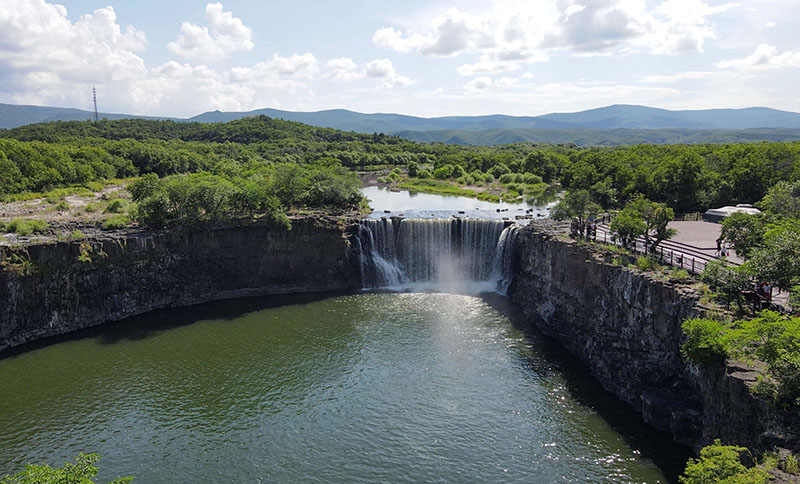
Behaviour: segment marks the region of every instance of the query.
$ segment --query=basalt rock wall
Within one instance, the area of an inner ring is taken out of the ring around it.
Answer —
[[[290,231],[265,222],[238,222],[213,226],[209,225],[118,235],[92,241],[48,242],[13,248],[0,248],[0,351],[31,341],[113,321],[161,308],[185,306],[215,300],[247,296],[356,289],[360,286],[357,253],[353,245],[354,230],[345,220],[313,219],[294,220]]]
[[[509,293],[513,300],[542,332],[560,341],[568,351],[582,360],[606,389],[631,406],[653,427],[672,433],[676,441],[699,448],[716,438],[755,449],[764,449],[775,445],[798,451],[800,419],[796,413],[785,412],[749,392],[758,372],[744,365],[731,362],[701,369],[683,359],[679,350],[684,338],[680,325],[685,318],[706,316],[708,310],[700,304],[696,288],[661,275],[642,271],[614,262],[615,254],[569,240],[552,222],[535,222],[519,232],[516,248],[516,274]]]

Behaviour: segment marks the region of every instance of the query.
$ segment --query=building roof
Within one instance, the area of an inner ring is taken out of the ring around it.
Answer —
[[[710,209],[705,212],[706,215],[709,215],[721,217],[727,217],[734,213],[740,212],[753,215],[761,213],[759,209],[752,207],[752,205],[745,204],[741,204],[736,206],[725,206],[720,208]]]

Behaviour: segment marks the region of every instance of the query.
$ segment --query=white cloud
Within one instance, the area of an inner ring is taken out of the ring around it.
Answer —
[[[292,107],[296,108],[314,98],[314,92],[302,81],[295,78],[288,78],[282,74],[279,66],[272,62],[258,63],[249,67],[239,67],[223,71],[219,71],[203,65],[193,66],[189,64],[171,61],[150,70],[147,77],[132,85],[131,89],[134,99],[128,101],[146,112],[160,111],[190,115],[205,109],[212,109],[242,111],[268,106],[278,107],[280,103],[279,99],[290,100]]]
[[[282,75],[302,79],[312,79],[319,70],[316,58],[311,52],[307,52],[301,55],[296,53],[288,57],[284,57],[274,54],[272,58],[269,62],[257,64],[264,70],[275,72]]]
[[[465,64],[458,67],[457,70],[458,74],[471,77],[480,74],[490,74],[515,71],[521,69],[521,64],[514,62],[497,60],[483,54],[478,61],[472,64]]]
[[[409,86],[415,82],[412,79],[398,74],[392,63],[389,59],[376,59],[366,63],[360,70],[356,63],[350,58],[344,57],[329,60],[326,64],[327,71],[326,77],[339,81],[351,81],[357,79],[369,78],[378,79],[382,87],[404,87]]]
[[[241,19],[233,17],[232,12],[224,12],[222,3],[208,3],[206,7],[205,15],[208,26],[199,26],[190,22],[183,22],[181,26],[181,35],[174,41],[169,43],[167,47],[172,52],[182,57],[195,60],[210,61],[221,60],[236,52],[253,50],[254,45],[252,38],[252,30],[243,23]]]
[[[654,9],[654,22],[648,35],[643,37],[643,41],[652,46],[651,51],[657,54],[674,54],[689,51],[703,52],[704,48],[705,39],[717,39],[715,25],[708,18],[728,11],[739,6],[739,4],[730,2],[715,6],[708,5],[704,0],[667,0]]]
[[[206,109],[244,110],[284,103],[295,109],[314,98],[314,93],[305,83],[318,72],[317,60],[310,52],[283,57],[276,54],[267,61],[248,66],[219,71],[205,66],[171,62],[149,69],[139,54],[146,46],[146,34],[132,27],[120,27],[113,7],[101,8],[70,22],[65,8],[39,0],[20,2],[13,0],[0,0],[0,96],[12,102],[30,104],[71,106],[91,108],[91,86],[97,86],[100,109],[136,113],[161,113],[178,116],[195,114]],[[217,15],[212,7],[217,32],[226,33],[238,25],[223,14]]]
[[[348,81],[359,78],[363,76],[363,72],[358,71],[358,65],[350,58],[342,57],[329,60],[326,64],[327,72],[326,77],[339,81]]]
[[[147,41],[144,33],[129,26],[123,30],[116,20],[116,13],[112,7],[101,8],[82,16],[74,23],[67,19],[67,11],[63,6],[50,4],[42,0],[20,2],[11,0],[0,0],[0,90],[9,93],[26,93],[28,99],[33,102],[48,101],[67,105],[77,94],[71,89],[64,89],[64,84],[89,86],[83,88],[89,91],[91,85],[112,82],[121,82],[139,77],[146,71],[143,60],[137,53],[145,48]]]
[[[407,77],[399,75],[393,66],[392,62],[388,59],[376,59],[365,64],[364,72],[365,76],[380,79],[385,86],[410,86],[414,81]]]
[[[481,59],[477,63],[461,65],[459,74],[467,76],[516,70],[521,63],[548,61],[547,50],[562,49],[581,55],[597,55],[619,50],[644,50],[659,54],[674,54],[686,51],[703,51],[704,40],[716,38],[715,27],[708,18],[736,7],[735,2],[711,6],[704,0],[664,0],[654,7],[646,0],[549,0],[538,2],[499,1],[484,11],[466,12],[453,7],[427,24],[399,30],[391,26],[378,29],[373,36],[373,44],[401,52],[417,52],[422,55],[453,56],[464,54],[479,54]]]
[[[649,75],[641,79],[641,82],[656,84],[666,84],[686,80],[694,80],[707,79],[716,75],[714,72],[702,71],[690,71],[668,75]]]
[[[722,61],[715,64],[718,67],[724,69],[776,69],[790,67],[800,67],[800,52],[785,51],[779,54],[777,47],[767,44],[760,44],[756,49],[754,53],[744,58],[727,60]]]
[[[510,77],[500,77],[494,84],[499,87],[514,87],[519,85],[519,79],[514,78]]]
[[[466,83],[465,88],[468,91],[482,91],[492,86],[492,80],[490,77],[482,76],[483,77],[478,77]]]

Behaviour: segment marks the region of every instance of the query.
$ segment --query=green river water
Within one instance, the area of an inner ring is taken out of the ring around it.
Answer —
[[[221,302],[176,310],[158,311],[0,358],[0,476],[23,469],[25,462],[59,464],[83,451],[102,454],[100,478],[135,475],[134,483],[443,483],[640,483],[673,482],[689,452],[643,425],[634,413],[600,389],[597,383],[556,344],[524,329],[505,298],[413,293],[363,294],[320,297],[274,297]]]

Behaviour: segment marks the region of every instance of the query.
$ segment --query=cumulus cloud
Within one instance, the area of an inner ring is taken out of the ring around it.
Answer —
[[[282,57],[275,53],[269,62],[256,64],[261,70],[273,72],[283,75],[301,79],[312,79],[319,70],[316,58],[311,52],[307,52],[301,55],[296,53],[287,57]]]
[[[291,99],[294,108],[314,98],[314,93],[305,82],[282,73],[279,65],[272,61],[220,71],[203,65],[198,66],[171,61],[150,70],[147,77],[131,86],[132,103],[146,112],[161,111],[186,114],[195,114],[201,109],[212,109],[241,111],[267,106],[280,107],[280,99]]]
[[[206,7],[205,15],[208,26],[201,26],[188,22],[183,22],[181,26],[181,32],[178,38],[167,46],[170,51],[182,57],[189,59],[207,61],[221,60],[236,52],[253,50],[254,45],[252,38],[252,30],[243,23],[241,19],[234,17],[231,12],[225,12],[221,3],[208,3]]]
[[[800,52],[786,51],[780,54],[777,47],[767,44],[760,44],[752,54],[746,57],[738,59],[725,60],[715,64],[718,68],[727,69],[777,69],[789,67],[796,67],[800,66]]]
[[[492,86],[492,80],[490,77],[482,76],[474,79],[466,83],[465,88],[469,91],[481,91],[486,89]]]
[[[63,89],[63,84],[90,86],[94,83],[122,82],[139,77],[146,71],[143,59],[138,55],[147,45],[145,34],[129,26],[124,29],[117,23],[114,7],[105,7],[84,15],[72,23],[67,17],[67,11],[63,6],[50,4],[42,0],[20,2],[11,0],[0,0],[0,89],[6,92],[15,93],[23,92],[30,93],[28,99],[33,102],[48,101],[66,103],[76,93]]]
[[[349,81],[357,79],[370,78],[379,80],[382,87],[403,87],[411,85],[414,81],[407,77],[398,74],[392,63],[389,59],[376,59],[367,63],[361,68],[350,58],[344,57],[329,60],[326,64],[327,70],[326,77],[340,81]]]
[[[705,40],[715,38],[715,28],[709,18],[736,7],[735,2],[711,6],[704,0],[664,0],[654,6],[645,0],[550,0],[542,2],[498,2],[485,11],[467,12],[454,8],[435,18],[428,25],[417,25],[404,30],[389,26],[376,30],[372,40],[375,45],[401,52],[416,52],[422,55],[439,56],[480,55],[479,61],[459,67],[459,73],[466,76],[517,70],[522,63],[547,61],[547,50],[558,49],[570,51],[578,55],[592,55],[608,53],[616,49],[644,50],[659,54],[674,54],[685,51],[702,51]]]
[[[327,72],[325,76],[338,81],[348,81],[362,77],[362,72],[358,71],[358,65],[350,58],[342,57],[329,60],[326,64]]]
[[[147,44],[145,33],[131,27],[121,27],[111,6],[81,16],[74,22],[68,19],[66,8],[40,0],[0,0],[0,97],[16,103],[73,106],[91,108],[91,87],[97,86],[100,108],[113,105],[115,110],[136,113],[163,113],[173,115],[192,115],[204,109],[243,110],[266,106],[280,106],[282,101],[292,108],[299,108],[315,96],[306,83],[318,73],[318,62],[312,53],[294,54],[284,57],[276,54],[264,62],[220,71],[205,66],[171,61],[155,67],[148,67],[140,56]],[[231,36],[240,26],[236,20],[211,3],[210,13],[215,34]]]

